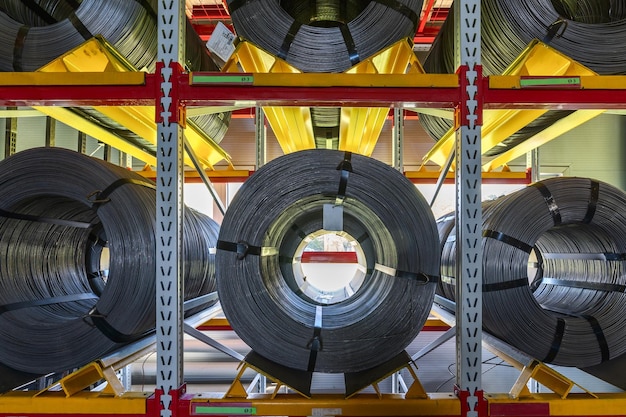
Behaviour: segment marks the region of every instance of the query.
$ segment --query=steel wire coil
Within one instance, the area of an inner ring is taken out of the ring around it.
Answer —
[[[0,3],[0,71],[35,71],[96,35],[101,35],[126,59],[130,69],[154,72],[157,58],[157,0],[84,0],[77,2],[69,2],[62,0],[40,0],[29,2],[7,0]],[[186,24],[184,60],[181,64],[191,71],[219,71],[218,67],[212,60],[203,42],[187,20]],[[228,129],[231,112],[195,116],[191,118],[210,138],[219,143]],[[142,142],[144,150],[156,155],[156,146],[145,141],[100,113],[92,111],[89,115],[90,119],[105,128],[115,126],[117,134],[132,143]],[[87,109],[77,109],[83,115]]]
[[[75,368],[99,358],[104,354],[153,331],[156,317],[156,197],[154,183],[128,170],[69,150],[57,148],[37,148],[20,152],[0,162],[0,363],[20,371],[41,374]],[[186,299],[195,299],[216,290],[214,255],[219,226],[211,219],[187,207],[184,214],[184,286]]]
[[[429,313],[438,276],[439,260],[437,233],[433,216],[425,200],[412,184],[397,171],[378,161],[359,155],[322,149],[295,152],[269,162],[246,181],[231,203],[221,226],[216,255],[216,272],[220,302],[232,328],[256,353],[274,362],[292,369],[332,373],[353,372],[374,367],[397,355],[412,341],[423,325]],[[310,235],[326,228],[325,208],[341,209],[343,223],[341,230],[359,242],[364,254],[366,275],[351,297],[335,302],[318,301],[303,294],[297,283],[297,249]]]
[[[342,72],[400,40],[414,37],[423,0],[371,1],[355,0],[317,0],[312,2],[261,0],[252,1],[228,0],[228,5],[233,24],[238,35],[287,62],[303,72],[324,73]],[[312,108],[313,133],[318,147],[324,148],[330,145],[337,150],[339,139],[339,121],[331,122],[339,117],[339,110],[335,108]]]
[[[482,0],[481,17],[481,41],[483,75],[500,75],[519,55],[533,39],[539,39],[567,56],[600,74],[626,74],[626,9],[621,1],[598,0],[544,0],[534,1]],[[454,58],[454,14],[450,12],[424,64],[424,69],[430,73],[453,73],[456,69]],[[495,156],[513,147],[571,113],[571,111],[556,110],[548,112],[515,133],[494,148],[485,152],[485,156]],[[433,139],[438,140],[451,128],[451,121],[430,115],[420,114],[421,123]]]
[[[486,330],[519,349],[545,362],[566,366],[589,367],[626,353],[626,242],[623,237],[626,233],[626,194],[611,185],[585,178],[562,178],[545,180],[483,205],[483,325]],[[444,216],[438,220],[442,243],[442,277],[438,293],[454,301],[455,294],[456,242],[452,216]]]

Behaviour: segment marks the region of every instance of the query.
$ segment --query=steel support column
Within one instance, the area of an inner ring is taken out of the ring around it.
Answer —
[[[264,109],[258,105],[255,109],[255,133],[256,155],[256,168],[257,170],[267,162],[267,147],[265,119]]]
[[[86,154],[87,150],[87,136],[85,132],[79,131],[78,130],[77,147],[77,151],[82,154]]]
[[[46,117],[45,138],[45,147],[52,147],[56,146],[56,119],[48,116]]]
[[[5,119],[5,139],[4,158],[8,157],[12,155],[16,152],[17,132],[17,127],[18,119],[14,117],[9,117]],[[16,107],[7,107],[7,110],[16,110]]]
[[[403,159],[404,151],[403,153],[404,130],[404,111],[402,107],[394,107],[393,112],[392,146],[392,166],[400,172],[404,172],[403,163]]]
[[[455,56],[460,80],[462,98],[456,116],[457,123],[455,156],[456,160],[455,180],[456,186],[456,238],[457,244],[456,327],[457,360],[456,379],[458,394],[462,402],[462,416],[474,417],[486,415],[486,408],[481,386],[482,347],[482,263],[481,154],[482,94],[480,0],[464,0],[455,2],[456,40]]]
[[[164,0],[159,2],[158,13],[158,52],[157,73],[160,83],[160,96],[156,105],[157,137],[157,193],[156,285],[156,307],[157,367],[156,384],[159,395],[161,417],[169,417],[176,414],[175,409],[183,382],[183,267],[182,263],[183,179],[183,132],[180,102],[177,86],[181,70],[180,64],[184,48],[184,2],[177,0]]]

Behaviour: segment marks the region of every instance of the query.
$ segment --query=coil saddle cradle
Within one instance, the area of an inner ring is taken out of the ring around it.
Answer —
[[[413,340],[427,319],[438,280],[440,254],[436,225],[430,208],[419,192],[401,173],[376,160],[347,152],[320,149],[295,152],[271,161],[246,181],[231,203],[221,227],[216,256],[216,275],[220,300],[225,314],[235,331],[252,349],[245,362],[271,373],[281,372],[284,382],[308,397],[312,372],[344,373],[348,394],[354,389],[355,379],[375,367],[383,375],[387,364],[398,367],[400,360],[406,366],[410,361],[404,349]],[[361,269],[345,290],[345,297],[314,297],[304,279],[298,251],[306,240],[322,231],[333,231],[347,237],[359,248]]]

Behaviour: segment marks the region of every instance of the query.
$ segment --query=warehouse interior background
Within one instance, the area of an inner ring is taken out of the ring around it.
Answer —
[[[594,178],[626,191],[626,152],[624,142],[626,123],[622,110],[607,110],[600,115],[539,147],[536,152],[540,179],[565,176]],[[75,150],[79,148],[80,131],[29,107],[4,107],[0,112],[0,132],[5,132],[5,140],[0,140],[0,155],[6,159],[10,154],[37,147],[52,146]],[[189,392],[226,391],[237,373],[238,361],[187,335],[185,342],[185,379]],[[219,144],[231,158],[231,166],[223,161],[215,165],[216,171],[232,169],[251,172],[256,170],[256,141],[255,108],[234,110],[227,131]],[[452,392],[454,388],[455,343],[454,337],[417,361],[420,380],[428,392]],[[403,156],[402,165],[405,171],[419,171],[423,166],[423,159],[435,143],[419,121],[420,114],[411,110],[403,110]],[[234,30],[225,0],[186,0],[186,13],[193,27],[203,41],[207,42],[219,22]],[[426,59],[431,45],[452,7],[452,0],[425,0],[414,44],[415,56],[422,62]],[[485,392],[506,392],[518,377],[519,371],[485,349],[483,353],[483,384]],[[187,181],[183,192],[185,204],[221,222],[222,217],[205,185],[198,181]],[[156,378],[156,354],[151,354],[133,363],[127,370],[131,374],[132,390],[154,391]],[[554,367],[578,384],[573,392],[623,392],[619,388],[575,368]],[[371,157],[392,166],[393,117],[391,111],[385,121]],[[122,165],[122,152],[105,144],[97,138],[87,135],[85,154]],[[482,194],[484,199],[492,199],[525,187],[527,182],[501,180],[483,183]],[[432,209],[435,219],[454,210],[456,198],[454,184],[449,182],[443,185]],[[312,392],[340,392],[343,388],[342,375],[316,374],[313,380]],[[249,349],[230,328],[207,330],[210,336],[244,355]],[[231,181],[218,181],[213,184],[227,206],[246,178],[237,178]],[[407,349],[409,354],[414,354],[445,333],[441,328],[433,331],[422,331]],[[284,154],[273,130],[266,123],[267,162]],[[428,180],[416,181],[416,187],[429,202],[436,189],[436,174]],[[524,173],[529,167],[529,155],[523,155],[507,163],[505,171]],[[128,168],[144,173],[153,169],[134,157]],[[534,392],[543,392],[543,386],[536,384],[530,388]],[[383,381],[384,389],[391,389],[392,378]],[[426,169],[436,172],[437,166],[431,163]],[[255,373],[247,372],[245,381],[250,381]],[[10,137],[13,132],[15,148],[11,149]],[[49,125],[54,125],[51,137]]]

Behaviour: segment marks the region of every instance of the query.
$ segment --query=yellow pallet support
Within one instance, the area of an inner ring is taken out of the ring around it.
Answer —
[[[596,73],[538,40],[534,40],[527,47],[500,77],[489,77],[497,80],[494,84],[490,84],[490,88],[500,88],[497,83],[512,78],[519,81],[520,77],[537,76],[584,76],[588,77],[597,75]],[[516,132],[548,111],[547,109],[487,110],[483,111],[482,140],[482,152],[484,153],[492,149]],[[560,120],[511,149],[492,159],[483,165],[483,171],[492,171],[506,164],[514,159],[601,114],[605,110],[578,110]],[[454,148],[455,136],[455,129],[451,128],[423,158],[423,165],[430,161],[440,166],[444,166],[448,157]],[[516,87],[509,85],[505,88],[520,88],[519,83]]]
[[[371,156],[389,112],[389,108],[351,107],[341,109],[339,132],[339,149]],[[284,153],[316,148],[310,109],[306,107],[276,107],[268,106],[263,108],[268,121],[273,130]],[[412,49],[411,41],[407,39],[398,42],[346,70],[343,74],[423,74],[424,72]],[[292,66],[285,61],[272,55],[247,41],[239,40],[232,56],[223,68],[222,72],[245,72],[259,74],[303,74],[300,70]],[[299,77],[298,82],[309,82],[312,77]]]
[[[73,84],[80,73],[101,73],[102,84],[114,84],[119,73],[135,72],[142,83],[144,74],[135,69],[103,38],[96,36],[39,69],[40,72],[53,73],[61,80],[67,79],[69,85]],[[49,106],[33,106],[37,110],[95,138],[152,166],[156,166],[156,157],[137,146],[126,141],[95,122],[86,119],[63,107]],[[151,143],[156,145],[157,137],[154,106],[95,106],[94,109]],[[205,168],[212,170],[215,164],[224,160],[232,166],[229,155],[211,138],[198,127],[192,120],[188,119],[185,128],[185,137]],[[187,155],[184,162],[190,166],[194,166],[191,160]]]

